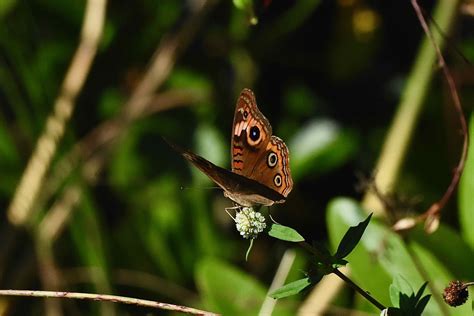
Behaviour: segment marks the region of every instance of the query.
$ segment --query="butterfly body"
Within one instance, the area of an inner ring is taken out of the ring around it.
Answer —
[[[268,120],[260,111],[257,106],[254,94],[250,89],[244,89],[238,99],[234,116],[231,141],[232,171],[228,170],[215,165],[207,160],[187,150],[182,149],[175,145],[169,144],[189,161],[197,167],[224,190],[224,195],[239,205],[246,206],[263,205],[268,206],[285,201],[293,186],[289,164],[289,152],[284,142],[276,136],[272,135],[272,129]]]

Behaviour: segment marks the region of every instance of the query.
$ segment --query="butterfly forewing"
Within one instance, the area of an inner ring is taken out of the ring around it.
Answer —
[[[272,129],[267,119],[259,110],[256,103],[255,97],[252,91],[248,89],[244,89],[241,93],[237,101],[232,131],[231,151],[232,159],[232,171],[250,178],[252,178],[252,171],[267,145],[272,134]]]
[[[286,197],[291,190],[293,185],[289,165],[289,156],[287,147],[281,139],[272,135],[272,128],[267,118],[258,109],[255,97],[252,91],[248,89],[244,89],[241,93],[238,99],[234,117],[232,141],[232,171],[254,180],[265,185]]]

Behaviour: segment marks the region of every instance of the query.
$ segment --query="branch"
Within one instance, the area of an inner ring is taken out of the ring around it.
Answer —
[[[189,307],[154,301],[121,296],[101,294],[86,293],[55,291],[18,290],[0,290],[0,296],[19,296],[28,297],[51,298],[65,298],[83,300],[89,300],[107,302],[119,303],[157,309],[169,310],[179,312],[198,315],[219,315],[214,313],[201,310]]]

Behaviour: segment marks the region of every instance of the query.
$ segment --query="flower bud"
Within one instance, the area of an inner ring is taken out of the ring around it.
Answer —
[[[469,294],[467,288],[467,287],[463,282],[459,281],[451,281],[448,286],[444,290],[443,294],[443,298],[448,305],[455,307],[459,306],[463,304],[467,301]]]

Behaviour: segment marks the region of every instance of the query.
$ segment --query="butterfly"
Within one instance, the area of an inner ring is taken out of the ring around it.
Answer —
[[[268,120],[258,109],[254,93],[249,89],[243,89],[238,98],[234,116],[231,141],[232,169],[228,170],[217,166],[204,158],[188,150],[183,149],[173,143],[167,142],[187,160],[193,164],[224,190],[224,195],[239,205],[249,207],[262,205],[269,206],[278,203],[284,203],[293,186],[289,162],[289,152],[287,146],[279,137],[272,135],[272,128]]]

